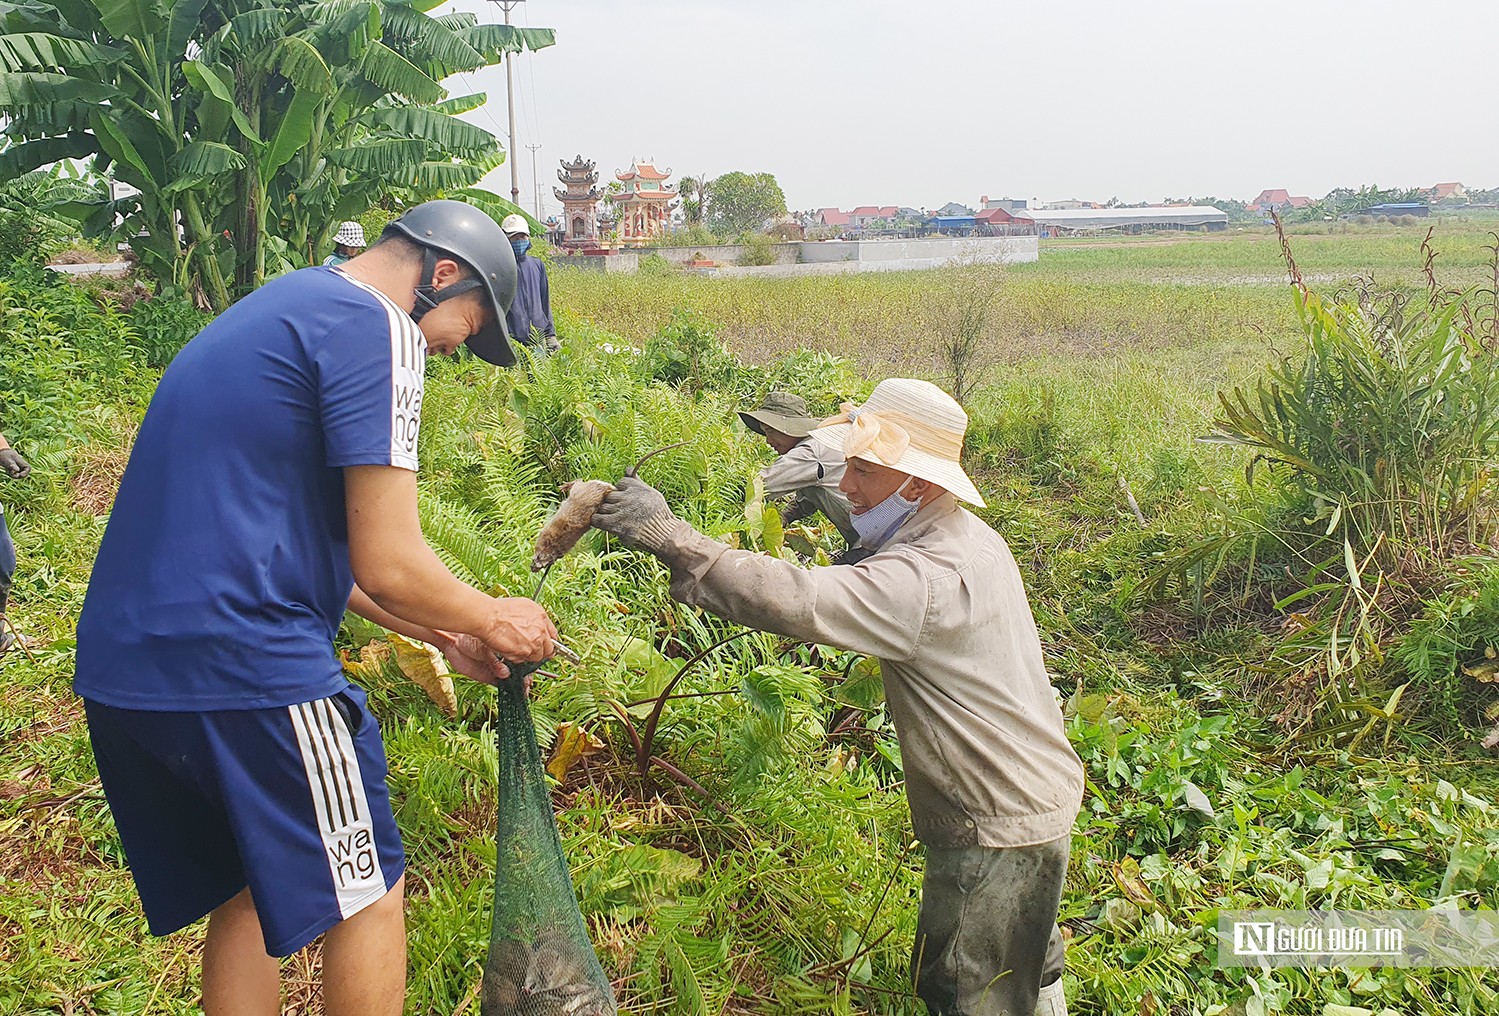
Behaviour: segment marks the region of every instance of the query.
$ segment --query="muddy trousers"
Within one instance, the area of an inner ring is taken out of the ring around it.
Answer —
[[[1040,988],[1061,978],[1065,948],[1056,921],[1070,848],[1070,836],[1048,843],[1023,848],[928,848],[912,963],[912,976],[916,992],[933,1016],[1033,1016]]]

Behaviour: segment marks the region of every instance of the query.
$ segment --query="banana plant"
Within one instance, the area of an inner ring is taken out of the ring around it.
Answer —
[[[128,199],[60,208],[96,228],[117,223],[158,277],[183,282],[215,311],[264,282],[269,271],[311,263],[338,222],[379,204],[392,208],[443,195],[464,196],[495,215],[520,210],[500,197],[473,189],[506,155],[495,136],[457,117],[486,101],[482,95],[447,98],[442,79],[498,62],[506,53],[552,45],[552,31],[480,24],[472,14],[429,15],[433,0],[0,0],[0,114],[9,118],[0,155],[0,177],[9,177],[67,158],[87,158],[139,192]]]

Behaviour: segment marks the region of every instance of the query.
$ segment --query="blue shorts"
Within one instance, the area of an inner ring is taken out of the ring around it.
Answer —
[[[94,702],[85,702],[90,736],[101,779],[153,935],[166,935],[198,920],[248,886],[258,912],[268,953],[278,957],[295,953],[333,925],[382,898],[403,874],[405,860],[385,784],[387,765],[377,723],[365,707],[365,694],[352,686],[328,698],[275,709],[202,712],[162,712],[119,709]]]

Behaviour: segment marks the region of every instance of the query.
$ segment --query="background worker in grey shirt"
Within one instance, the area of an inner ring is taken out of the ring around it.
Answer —
[[[812,431],[811,440],[840,450],[848,462],[841,486],[852,507],[851,520],[870,556],[851,567],[805,567],[725,546],[676,518],[659,492],[635,478],[624,478],[594,516],[594,525],[661,559],[671,570],[671,595],[743,624],[798,639],[876,656],[898,735],[914,830],[928,850],[912,965],[916,991],[936,1016],[1062,1016],[1066,1011],[1062,988],[1063,944],[1055,922],[1083,783],[1082,765],[1067,739],[1018,567],[1002,538],[957,501],[983,506],[982,498],[959,463],[967,415],[944,391],[924,381],[893,379],[882,382],[863,406],[844,405],[844,416]]]
[[[783,524],[790,524],[820,511],[842,536],[848,548],[855,548],[859,537],[850,520],[850,506],[847,498],[838,487],[846,469],[841,450],[809,440],[810,433],[822,420],[809,416],[807,404],[800,396],[783,392],[770,392],[757,410],[740,411],[739,415],[749,429],[762,436],[779,457],[759,473],[767,498],[791,497],[791,501],[781,512]]]

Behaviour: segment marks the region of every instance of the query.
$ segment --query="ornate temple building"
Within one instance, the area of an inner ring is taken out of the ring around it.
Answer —
[[[596,206],[603,193],[596,187],[599,177],[593,161],[586,161],[579,155],[571,162],[562,159],[557,176],[566,189],[554,189],[554,194],[563,204],[564,245],[592,245],[598,241],[598,226]]]
[[[670,170],[660,171],[650,162],[636,161],[627,172],[615,174],[625,188],[611,199],[617,211],[618,227],[621,242],[628,247],[642,245],[665,231],[678,195],[674,186],[665,183],[671,174]]]

